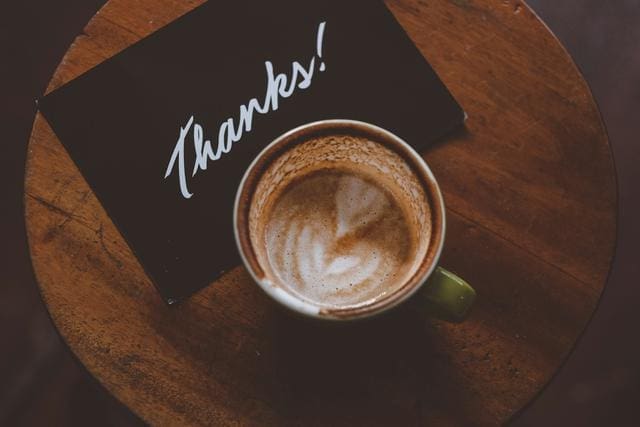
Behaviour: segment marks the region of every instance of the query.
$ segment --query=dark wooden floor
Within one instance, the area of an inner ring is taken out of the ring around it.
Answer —
[[[102,0],[67,0],[55,2],[28,0],[18,6],[0,6],[0,54],[11,61],[0,61],[0,132],[8,139],[0,144],[0,158],[9,159],[0,172],[4,200],[1,204],[0,283],[0,379],[0,425],[70,426],[118,426],[139,425],[140,421],[105,392],[79,365],[61,342],[52,326],[31,280],[20,211],[22,162],[33,115],[33,99],[44,90],[44,86],[67,45],[100,4]],[[640,285],[637,257],[640,240],[640,191],[640,140],[640,121],[637,117],[640,105],[640,0],[605,2],[598,0],[529,0],[529,4],[536,10],[563,41],[590,82],[603,113],[610,134],[619,173],[621,207],[619,246],[614,268],[600,308],[571,358],[549,387],[513,424],[520,426],[558,425],[605,426],[640,425],[640,415],[636,407],[640,400],[640,342],[636,328],[640,325],[640,311],[636,306],[640,300]],[[7,68],[6,63],[14,64],[15,68]]]

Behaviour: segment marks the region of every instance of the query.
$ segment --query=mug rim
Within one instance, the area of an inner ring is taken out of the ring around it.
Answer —
[[[298,126],[277,137],[271,142],[255,157],[247,168],[239,184],[234,203],[233,216],[234,238],[244,266],[249,272],[252,278],[264,292],[281,305],[303,316],[326,320],[350,320],[370,317],[386,312],[404,302],[418,291],[437,267],[444,243],[446,228],[446,220],[444,200],[439,186],[431,170],[423,158],[404,140],[390,131],[367,122],[347,119],[331,119],[312,122]],[[305,135],[332,129],[336,129],[361,131],[380,143],[391,149],[403,158],[419,178],[431,204],[430,209],[432,229],[430,240],[436,239],[435,245],[430,241],[426,253],[421,259],[419,268],[404,284],[389,295],[377,301],[360,306],[340,308],[328,308],[319,306],[296,296],[268,279],[258,261],[248,234],[248,213],[255,188],[268,164],[290,145]],[[255,177],[255,168],[261,163],[266,163],[259,172]],[[243,216],[239,222],[241,203],[243,208]],[[381,142],[373,137],[377,135],[382,138]],[[252,177],[250,189],[246,186]],[[385,144],[385,140],[394,143]],[[246,252],[252,253],[250,258]]]

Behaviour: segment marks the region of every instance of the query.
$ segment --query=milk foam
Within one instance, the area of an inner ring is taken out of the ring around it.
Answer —
[[[268,260],[280,281],[300,296],[318,305],[342,306],[366,303],[383,296],[402,284],[408,272],[414,239],[409,232],[404,214],[392,196],[378,185],[355,173],[331,170],[313,173],[290,184],[277,199],[270,213],[265,236]]]

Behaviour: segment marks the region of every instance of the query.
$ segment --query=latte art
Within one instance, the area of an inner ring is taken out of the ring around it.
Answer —
[[[345,306],[366,303],[386,295],[404,282],[410,271],[411,256],[415,243],[415,238],[409,231],[405,215],[392,194],[365,176],[355,172],[335,170],[321,170],[299,178],[285,188],[270,210],[265,236],[268,260],[274,273],[299,296],[316,304],[327,306]]]

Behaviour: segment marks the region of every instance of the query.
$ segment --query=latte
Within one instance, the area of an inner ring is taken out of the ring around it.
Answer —
[[[283,153],[264,168],[251,202],[249,220],[251,240],[261,267],[274,285],[318,307],[338,309],[366,306],[393,294],[406,284],[417,269],[428,248],[431,230],[429,203],[422,184],[409,166],[399,155],[380,143],[359,135],[334,134],[313,137],[299,143]]]
[[[315,304],[342,306],[356,304],[379,298],[402,283],[410,268],[416,238],[409,230],[405,216],[392,194],[368,177],[349,171],[327,170],[315,172],[297,179],[286,188],[275,203],[267,220],[266,234],[268,258],[272,268],[282,282],[288,285],[293,292]]]

